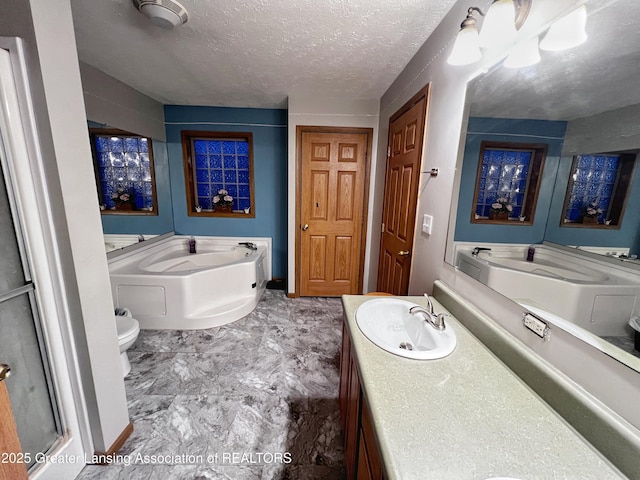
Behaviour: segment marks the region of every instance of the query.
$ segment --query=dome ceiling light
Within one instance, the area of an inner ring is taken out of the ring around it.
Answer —
[[[177,26],[185,23],[188,19],[188,14],[186,10],[181,4],[174,0],[133,0],[134,6],[143,14],[150,19],[151,23],[159,27],[166,29],[171,29]]]

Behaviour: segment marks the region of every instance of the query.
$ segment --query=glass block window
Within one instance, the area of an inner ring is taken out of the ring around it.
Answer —
[[[622,154],[604,153],[602,154],[582,154],[574,157],[566,193],[561,226],[609,226],[619,228],[633,174],[636,154]]]
[[[151,139],[116,130],[96,129],[91,129],[90,133],[100,202],[102,213],[128,213],[157,214],[153,166],[152,144]]]
[[[543,163],[546,156],[547,146],[540,144],[518,144],[514,143],[482,142],[481,146],[472,214],[472,223],[493,222],[497,221],[521,224],[532,224]]]
[[[527,184],[527,176],[533,155],[533,151],[522,151],[487,148],[484,152],[482,160],[480,182],[476,207],[476,214],[482,217],[488,217],[493,204],[500,199],[505,199],[512,208],[510,216],[519,217],[523,209]]]
[[[599,223],[603,223],[608,217],[608,212],[618,174],[620,159],[619,155],[577,155],[571,177],[571,184],[568,203],[565,210],[565,220],[569,222],[581,222],[588,213]]]
[[[183,132],[183,149],[185,153],[186,184],[188,195],[189,215],[230,215],[254,217],[253,188],[252,138],[250,133],[210,132]]]

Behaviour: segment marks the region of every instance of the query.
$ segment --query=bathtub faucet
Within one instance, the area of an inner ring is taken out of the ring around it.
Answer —
[[[251,250],[257,250],[257,247],[255,243],[251,242],[241,242],[237,244],[243,246]]]
[[[483,247],[475,247],[472,251],[472,256],[477,257],[480,251],[491,251],[491,248]]]

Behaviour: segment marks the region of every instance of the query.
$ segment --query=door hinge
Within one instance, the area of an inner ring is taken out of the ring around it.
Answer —
[[[382,223],[381,230],[382,233],[386,232],[385,231],[385,223]]]
[[[391,148],[389,144],[387,151],[387,159],[389,159],[391,155]]]

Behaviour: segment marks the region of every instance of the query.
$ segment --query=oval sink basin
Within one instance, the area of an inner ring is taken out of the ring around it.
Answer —
[[[410,314],[409,309],[417,304],[402,300],[386,298],[369,300],[361,305],[356,311],[356,323],[364,335],[374,344],[390,353],[407,358],[416,359],[436,359],[444,357],[452,353],[456,345],[456,334],[448,324],[445,330],[439,331],[425,321],[423,314]]]

